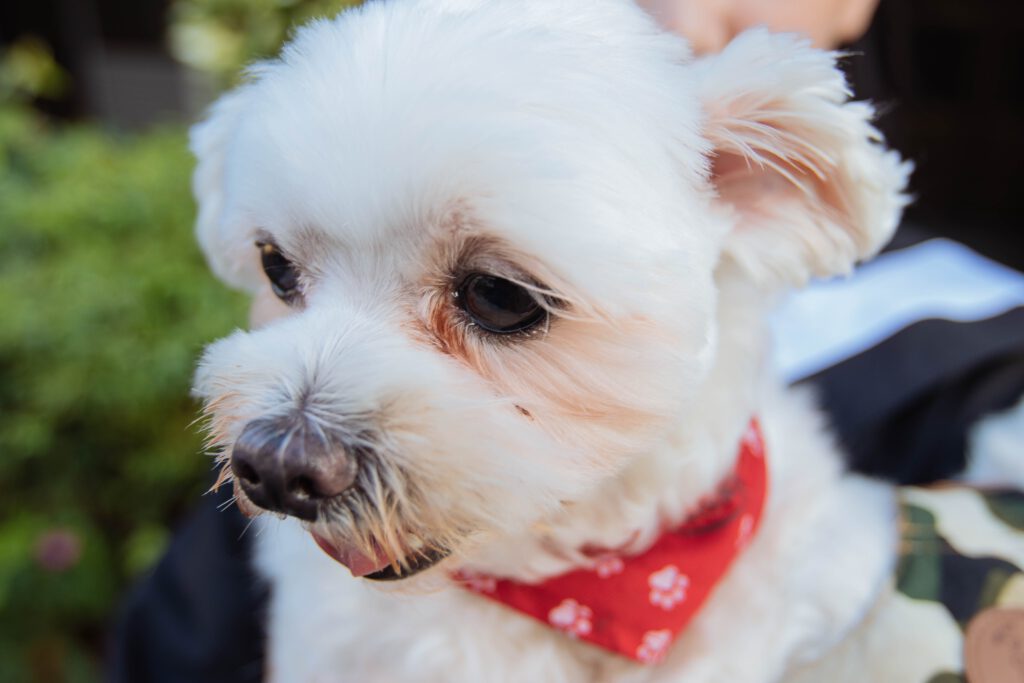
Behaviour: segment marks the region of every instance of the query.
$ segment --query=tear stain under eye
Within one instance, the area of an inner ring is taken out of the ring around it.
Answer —
[[[429,309],[427,327],[432,335],[432,341],[444,354],[465,357],[466,348],[463,333],[459,328],[447,302],[439,299],[429,303]]]
[[[515,406],[516,410],[527,418],[532,420],[532,414],[528,410],[517,404]]]

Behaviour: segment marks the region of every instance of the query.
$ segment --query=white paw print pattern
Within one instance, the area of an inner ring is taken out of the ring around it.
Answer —
[[[735,547],[743,547],[750,539],[754,524],[754,519],[752,514],[745,514],[740,520],[737,530],[737,535],[735,541]]]
[[[461,577],[463,584],[470,590],[480,593],[494,593],[497,587],[497,581],[495,578],[483,575],[473,574],[468,574],[464,573]]]
[[[565,632],[572,637],[585,636],[591,633],[593,626],[592,622],[593,614],[592,610],[588,607],[579,603],[575,600],[567,598],[549,612],[548,619],[553,626]]]
[[[750,424],[747,429],[742,439],[743,445],[754,457],[759,458],[763,457],[762,444],[758,431],[754,424]]]
[[[690,579],[685,575],[681,574],[675,565],[667,565],[661,569],[651,574],[648,578],[648,584],[650,588],[649,599],[650,603],[667,611],[672,609],[686,599],[686,594]]]
[[[636,658],[643,663],[652,664],[660,662],[665,656],[672,639],[671,631],[664,629],[662,630],[653,630],[645,632],[641,642],[636,651]]]
[[[594,570],[601,579],[606,579],[619,574],[624,570],[624,563],[622,559],[613,555],[607,555],[596,560]]]

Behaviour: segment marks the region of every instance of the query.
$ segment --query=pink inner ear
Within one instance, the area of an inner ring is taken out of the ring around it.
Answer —
[[[765,282],[803,283],[812,275],[825,276],[847,272],[857,259],[871,254],[892,233],[906,199],[902,194],[909,168],[895,154],[886,152],[870,122],[873,113],[870,105],[848,102],[849,93],[833,54],[815,51],[797,38],[753,30],[739,36],[719,54],[694,62],[706,115],[704,135],[713,148],[710,179],[719,193],[718,203],[734,212],[735,228],[723,248],[753,276]]]
[[[769,207],[777,205],[780,200],[789,203],[792,199],[794,187],[777,173],[766,172],[764,168],[756,168],[747,160],[737,155],[726,154],[716,157],[712,164],[712,179],[720,198],[735,209],[740,215],[741,219],[736,226],[737,231],[756,227],[760,219],[766,218],[770,214]]]
[[[721,197],[735,204],[741,209],[748,204],[758,202],[761,197],[778,199],[784,194],[792,195],[796,187],[789,179],[767,167],[736,154],[725,153],[716,156],[712,162],[712,180]]]
[[[805,158],[798,161],[772,153],[763,148],[747,150],[752,156],[723,151],[713,157],[711,167],[712,181],[721,200],[732,206],[743,218],[737,228],[756,227],[756,220],[771,217],[775,219],[783,218],[787,212],[802,212],[802,218],[813,216],[825,216],[842,225],[846,207],[837,182],[828,182],[817,165],[808,165]]]

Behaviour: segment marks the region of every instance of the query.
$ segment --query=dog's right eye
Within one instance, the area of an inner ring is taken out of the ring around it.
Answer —
[[[298,272],[294,265],[284,256],[276,245],[266,242],[257,242],[256,246],[260,249],[262,266],[274,293],[288,304],[298,295],[299,279]]]
[[[523,287],[509,280],[481,273],[473,273],[464,280],[456,292],[462,308],[475,324],[489,332],[500,334],[508,334],[526,331],[538,325],[546,319],[546,311],[532,294]]]

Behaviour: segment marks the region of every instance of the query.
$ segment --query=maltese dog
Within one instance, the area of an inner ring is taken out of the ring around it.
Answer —
[[[892,583],[899,536],[897,491],[847,473],[809,398],[781,387],[766,368],[766,313],[785,288],[846,271],[887,242],[901,215],[909,166],[882,145],[868,104],[853,103],[834,57],[794,37],[747,31],[718,55],[694,60],[684,41],[662,31],[629,0],[395,0],[373,3],[300,29],[278,59],[252,66],[245,83],[221,98],[193,132],[199,239],[218,276],[255,294],[257,324],[210,345],[195,378],[220,464],[242,510],[258,518],[255,563],[273,588],[268,617],[269,680],[282,682],[679,681],[924,681],[934,632],[895,625],[916,623]],[[885,624],[902,639],[878,636]]]

